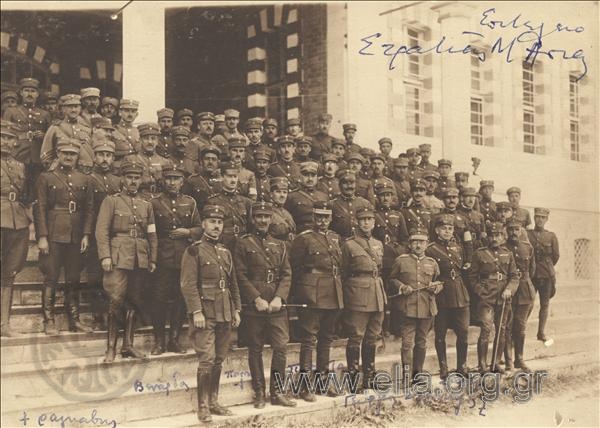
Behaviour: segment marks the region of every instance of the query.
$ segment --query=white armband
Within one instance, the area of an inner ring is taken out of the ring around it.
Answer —
[[[149,224],[147,227],[147,233],[156,233],[156,228],[155,224]]]

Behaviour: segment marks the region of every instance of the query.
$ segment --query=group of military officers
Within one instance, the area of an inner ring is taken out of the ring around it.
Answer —
[[[295,406],[274,379],[285,374],[289,305],[299,306],[300,372],[327,375],[331,342],[341,334],[347,336],[347,372],[356,379],[362,374],[362,387],[371,388],[375,372],[376,344],[384,329],[402,337],[401,365],[410,379],[423,370],[428,332],[433,326],[441,378],[448,376],[445,336],[449,328],[457,334],[457,372],[467,374],[467,334],[470,323],[481,327],[477,349],[480,372],[505,370],[497,363],[505,350],[505,368],[528,370],[523,355],[526,322],[538,291],[541,303],[538,340],[547,340],[544,331],[550,299],[556,291],[554,267],[560,255],[555,234],[544,229],[550,211],[536,207],[533,230],[528,210],[519,207],[521,192],[517,187],[508,188],[506,202],[493,202],[494,182],[481,179],[479,192],[468,185],[469,173],[458,172],[451,178],[451,160],[441,159],[436,166],[429,162],[432,147],[426,143],[392,159],[390,138],[379,139],[380,153],[360,147],[354,139],[358,127],[344,123],[344,140],[329,136],[330,114],[318,116],[318,132],[311,137],[303,135],[299,119],[288,120],[282,136],[276,119],[249,119],[240,133],[238,111],[229,108],[221,117],[205,111],[195,115],[187,108],[176,113],[168,107],[157,111],[157,122],[134,125],[138,104],[135,100],[102,98],[97,87],[59,97],[60,113],[36,107],[40,83],[30,78],[21,80],[21,104],[4,108],[2,126],[2,336],[14,335],[8,323],[15,275],[22,269],[28,248],[29,226],[32,216],[44,281],[42,301],[45,334],[58,334],[53,312],[60,269],[65,269],[65,302],[71,331],[107,330],[106,363],[115,360],[119,321],[125,326],[121,356],[138,358],[145,356],[133,346],[136,316],[148,311],[154,328],[153,356],[167,351],[185,353],[179,339],[184,322],[188,318],[193,346],[198,356],[198,418],[209,422],[212,414],[232,414],[217,402],[222,363],[230,348],[231,329],[243,324],[256,407],[265,406],[266,392],[262,353],[265,342],[272,345],[270,396],[271,404]],[[84,325],[79,316],[79,281],[84,265],[93,291],[94,326]],[[488,342],[495,334],[499,342],[492,366],[488,364]],[[306,387],[300,394],[305,401],[316,400]],[[316,372],[311,357],[316,344]],[[167,341],[165,326],[168,318],[170,327]]]

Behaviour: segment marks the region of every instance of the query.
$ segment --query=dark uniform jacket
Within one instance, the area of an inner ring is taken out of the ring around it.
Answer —
[[[275,159],[275,151],[269,148],[268,146],[261,142],[257,144],[250,143],[246,146],[245,155],[244,162],[243,160],[244,167],[253,172],[256,172],[256,167],[254,159],[254,154],[258,151],[265,151],[269,156],[272,163]]]
[[[97,216],[101,205],[107,195],[113,195],[121,191],[121,178],[109,172],[104,172],[96,166],[93,171],[89,174],[90,180],[90,185],[92,189],[94,197],[94,215]]]
[[[189,176],[196,173],[200,171],[200,166],[198,162],[191,159],[186,156],[184,152],[182,155],[180,152],[172,151],[168,156],[168,160],[172,163],[177,167],[183,170],[186,176]],[[164,156],[157,152],[160,156]]]
[[[355,190],[356,195],[362,197],[367,200],[374,206],[376,199],[374,191],[373,183],[368,179],[361,177],[357,175],[356,180],[356,192]]]
[[[404,208],[411,196],[410,191],[410,184],[408,180],[393,179],[393,181],[399,201],[399,207]]]
[[[520,240],[516,241],[508,240],[506,246],[510,249],[514,256],[519,276],[519,286],[515,294],[512,298],[512,303],[518,305],[533,305],[536,291],[531,280],[531,276],[534,275],[536,268],[534,250],[531,244],[528,242]]]
[[[274,238],[269,234],[263,235],[258,232],[251,234],[247,234],[237,240],[233,254],[236,265],[236,269],[242,302],[247,304],[245,311],[254,315],[262,315],[263,313],[257,311],[254,302],[258,296],[269,302],[278,295],[284,303],[287,301],[291,285],[291,269],[286,245],[281,241]],[[264,315],[268,315],[265,311]]]
[[[496,204],[493,200],[488,200],[481,198],[480,203],[480,211],[484,218],[485,222],[492,222],[497,221]]]
[[[523,228],[527,228],[531,223],[531,219],[530,214],[528,210],[520,207],[515,208],[517,209],[513,208],[514,213],[513,216],[514,219],[520,222]]]
[[[320,201],[328,201],[328,198],[326,194],[320,191],[303,188],[293,191],[289,193],[284,207],[287,209],[294,219],[298,231],[301,232],[312,228],[314,223],[313,218],[313,207],[315,202]]]
[[[188,313],[192,314],[201,311],[206,319],[213,319],[217,322],[231,322],[236,311],[241,311],[241,303],[234,263],[230,251],[221,244],[207,237],[203,238],[189,246],[182,256],[180,281],[183,296],[186,302]]]
[[[131,125],[127,126],[123,121],[115,126],[115,134],[119,134],[114,136],[115,140],[115,159],[138,152],[140,149],[140,137],[136,126]]]
[[[423,228],[430,231],[430,224],[432,216],[431,212],[423,206],[418,206],[412,205],[402,210],[408,231],[410,232],[412,229]]]
[[[275,238],[284,241],[289,246],[294,239],[297,231],[295,222],[292,216],[285,208],[274,205],[272,218],[269,230],[269,233]]]
[[[338,309],[343,308],[343,295],[341,279],[341,264],[342,258],[339,237],[335,232],[327,231],[323,233],[312,230],[305,230],[293,242],[290,253],[293,280],[291,294],[295,302],[308,304],[309,308],[328,309]]]
[[[282,159],[280,159],[271,165],[268,170],[267,174],[272,177],[287,177],[290,185],[290,190],[296,189],[300,187],[301,173],[299,164],[293,160],[288,162]]]
[[[101,205],[96,224],[96,237],[99,259],[111,258],[115,268],[127,270],[142,269],[149,269],[150,262],[157,263],[157,240],[154,214],[151,203],[137,196],[133,197],[124,192],[113,195],[107,196]]]
[[[396,210],[382,206],[378,206],[377,211],[375,211],[375,227],[373,231],[373,236],[385,244],[391,244],[395,245],[400,243],[405,244],[408,242],[408,233],[404,217],[402,213]]]
[[[34,206],[33,212],[37,237],[46,237],[50,242],[78,244],[84,235],[91,235],[93,231],[93,193],[89,177],[76,170],[67,170],[59,167],[53,171],[42,173],[35,184],[37,202]]]
[[[14,229],[22,229],[29,226],[30,221],[24,204],[28,202],[28,197],[25,193],[25,169],[24,164],[16,160],[9,155],[3,155],[0,161],[1,165],[0,174],[0,194],[1,228]]]
[[[342,285],[344,293],[344,305],[346,309],[362,312],[380,312],[384,310],[387,300],[381,275],[381,271],[383,259],[383,244],[378,240],[371,237],[353,236],[345,241],[342,246]]]
[[[456,211],[465,218],[467,225],[466,229],[470,231],[473,242],[473,247],[476,248],[483,246],[483,234],[485,233],[486,227],[485,219],[483,214],[473,209],[469,209],[465,207],[461,204]]]
[[[6,109],[3,115],[4,119],[17,124],[19,130],[18,135],[18,141],[13,154],[16,159],[26,164],[33,163],[40,163],[40,153],[43,137],[33,138],[33,132],[38,131],[46,132],[50,126],[52,122],[50,115],[47,111],[35,106],[29,106],[19,105],[14,107],[10,107]]]
[[[159,192],[162,185],[162,169],[170,165],[170,162],[165,158],[155,153],[149,155],[145,153],[137,153],[125,157],[129,160],[140,163],[144,166],[142,177],[142,181],[139,190],[140,194],[155,194]]]
[[[459,308],[469,306],[470,301],[468,291],[463,280],[464,252],[463,248],[457,241],[453,239],[448,242],[438,239],[431,243],[426,250],[425,254],[433,259],[437,262],[440,273],[437,280],[444,282],[443,290],[436,296],[437,306],[440,308]]]
[[[208,203],[223,206],[225,210],[224,226],[223,231],[221,236],[221,240],[226,247],[232,249],[235,239],[240,236],[247,233],[251,220],[251,210],[252,202],[250,199],[235,192],[227,192],[223,190],[218,194],[213,196],[208,199]]]
[[[267,173],[263,176],[259,176],[255,174],[256,185],[257,195],[257,201],[266,201],[270,202],[271,198],[270,197],[270,177]]]
[[[205,171],[194,174],[187,178],[183,185],[182,192],[194,198],[198,207],[202,208],[210,197],[219,193],[222,189],[222,178],[219,172],[217,171],[213,174],[209,174]]]
[[[433,239],[435,236],[435,224],[438,217],[442,215],[452,215],[454,218],[454,237],[463,248],[465,261],[466,263],[470,263],[474,249],[473,242],[473,235],[470,230],[467,217],[462,213],[457,210],[452,211],[447,208],[443,208],[439,214],[432,216],[430,224],[430,235]]]
[[[159,141],[155,149],[157,154],[165,158],[170,157],[173,152],[173,142],[170,128],[165,130],[161,130],[159,137]]]
[[[548,231],[549,230],[535,228],[535,229],[527,231],[530,242],[534,248],[535,254],[536,269],[533,278],[555,278],[555,271],[554,267],[560,258],[558,241],[555,233]]]
[[[179,269],[181,265],[181,258],[185,250],[193,240],[200,238],[202,233],[201,220],[194,199],[185,195],[177,195],[174,197],[164,192],[150,200],[154,213],[158,243],[158,257],[157,262],[159,267],[165,269]],[[169,232],[179,228],[183,228],[190,229],[191,233],[190,237],[184,238],[173,239],[169,237]]]
[[[331,153],[331,149],[334,138],[326,133],[318,132],[312,136],[312,149],[310,153],[310,157],[315,160],[319,162],[321,161],[321,157],[326,153]]]
[[[94,156],[90,141],[91,139],[91,128],[87,126],[85,122],[79,115],[75,120],[69,120],[65,119],[49,127],[44,137],[40,151],[40,160],[46,164],[50,164],[53,160],[57,158],[56,149],[56,144],[60,138],[69,138],[76,139],[81,143],[81,147],[79,155],[78,164],[93,165],[93,158]]]
[[[414,291],[410,294],[397,296],[391,299],[391,308],[403,314],[404,316],[414,318],[429,318],[437,315],[437,310],[435,294],[431,289],[427,288],[431,283],[439,274],[439,268],[436,261],[432,258],[424,255],[419,258],[414,253],[400,255],[394,263],[390,276],[390,294],[394,295],[399,293],[401,285],[409,285]]]
[[[329,200],[332,200],[340,196],[341,192],[340,191],[338,178],[334,177],[328,177],[324,176],[319,179],[316,189],[326,194],[327,194]]]
[[[359,196],[352,196],[350,199],[344,196],[340,196],[333,201],[332,206],[332,222],[329,228],[337,233],[343,238],[347,238],[353,236],[358,227],[358,223],[356,217],[356,212],[363,208],[373,208],[372,204],[367,200]]]
[[[519,285],[518,273],[514,257],[511,251],[503,245],[495,248],[485,247],[478,248],[474,253],[471,267],[468,274],[468,281],[474,292],[480,297],[481,301],[490,304],[502,304],[502,293],[506,288],[510,289],[513,296]]]

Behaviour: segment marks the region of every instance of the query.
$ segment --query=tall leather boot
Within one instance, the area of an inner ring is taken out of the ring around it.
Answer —
[[[211,369],[198,368],[197,373],[197,393],[198,411],[197,415],[198,419],[201,423],[208,423],[212,422],[212,418],[209,407],[211,375]]]
[[[530,371],[530,370],[524,361],[524,350],[525,334],[519,334],[519,336],[514,337],[515,357],[515,362],[514,366],[524,371]]]
[[[69,321],[69,330],[72,332],[84,332],[89,333],[94,330],[80,321],[80,302],[78,285],[74,284],[65,284],[65,289],[64,293],[65,297],[65,304]]]
[[[264,374],[264,368],[262,358],[262,354],[255,354],[249,350],[248,357],[249,368],[251,376],[251,381],[253,389],[255,395],[253,403],[255,408],[264,408],[266,404],[266,384]]]
[[[54,312],[54,307],[55,303],[56,293],[55,287],[51,286],[45,285],[42,291],[42,307],[44,322],[44,330],[46,335],[58,335],[59,333],[55,323]]]
[[[538,328],[537,337],[538,340],[545,341],[548,339],[545,335],[545,328],[547,321],[549,309],[549,305],[540,305],[539,314]]]
[[[104,360],[105,363],[110,363],[114,361],[116,353],[116,345],[118,334],[118,330],[117,319],[116,314],[112,311],[108,312],[107,327],[107,347]]]
[[[316,368],[321,377],[322,383],[324,383],[327,381],[329,372],[329,364],[331,345],[327,343],[317,342],[317,357]],[[330,397],[337,397],[339,394],[337,389],[334,383],[330,382],[328,386],[326,391],[326,395]]]
[[[376,345],[365,345],[363,341],[363,345],[361,350],[362,356],[362,366],[363,380],[362,384],[364,389],[373,389],[373,381],[375,373],[375,361]]]
[[[403,376],[403,384],[405,387],[412,384],[413,376],[413,349],[406,349],[402,348],[401,351],[402,370]]]
[[[355,387],[355,391],[346,391],[350,394],[356,394],[363,390],[360,383],[359,361],[360,353],[360,347],[347,347],[346,349],[347,369],[351,382]]]
[[[513,360],[512,356],[513,352],[513,346],[512,333],[511,335],[507,334],[505,339],[504,350],[503,355],[504,353],[505,366],[506,370],[512,370],[513,368]]]
[[[444,380],[447,378],[448,374],[447,356],[446,351],[446,342],[443,340],[435,340],[435,347],[439,365],[440,371],[440,379]]]
[[[489,372],[487,364],[488,345],[488,341],[478,341],[477,345],[478,363],[478,368],[480,373],[483,374]]]
[[[415,346],[413,349],[413,380],[416,374],[423,373],[423,368],[426,355],[426,349]]]
[[[127,309],[126,313],[125,322],[125,328],[123,342],[121,353],[124,358],[145,358],[144,354],[133,347],[134,336],[135,330],[135,309]]]
[[[187,350],[182,347],[179,340],[186,314],[185,302],[182,300],[177,300],[171,305],[170,317],[169,342],[168,340],[167,351],[182,354],[187,353]]]
[[[222,365],[213,365],[211,372],[210,387],[209,409],[211,414],[219,415],[224,416],[230,416],[234,414],[227,408],[222,406],[218,403],[218,399],[220,382],[220,378],[222,369]]]
[[[299,360],[300,375],[306,377],[305,381],[307,382],[313,377],[311,376],[312,370],[312,347],[303,343],[301,344]],[[302,383],[301,385],[302,387],[299,395],[301,399],[308,402],[312,402],[316,401],[315,395],[309,391],[307,384]],[[316,390],[319,390],[318,385]]]
[[[467,342],[457,342],[456,346],[457,352],[457,369],[456,371],[466,377],[468,374],[467,360],[468,344]]]
[[[272,405],[278,405],[286,407],[294,407],[298,404],[286,396],[285,392],[280,389],[276,380],[276,374],[280,375],[280,380],[283,384],[285,380],[286,354],[286,347],[276,347],[272,346],[272,352],[269,394],[270,392],[270,401]]]
[[[10,314],[12,299],[12,286],[5,286],[4,283],[0,289],[1,293],[0,299],[1,305],[0,312],[1,310],[1,320],[0,335],[3,337],[14,337],[18,335],[10,329]]]
[[[152,313],[152,320],[154,340],[154,345],[151,351],[151,355],[160,355],[165,352],[165,325],[166,319],[165,312],[165,308],[160,306],[155,301]]]

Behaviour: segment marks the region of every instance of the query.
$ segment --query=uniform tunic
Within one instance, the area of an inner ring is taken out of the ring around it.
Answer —
[[[18,105],[18,106],[7,108],[3,115],[4,119],[14,123],[18,126],[18,141],[13,154],[15,158],[25,164],[34,163],[40,164],[40,153],[43,137],[34,137],[33,134],[36,131],[46,132],[50,126],[52,122],[50,115],[47,111],[35,106]]]
[[[182,193],[186,194],[194,198],[198,207],[203,208],[209,198],[219,193],[222,189],[222,178],[219,172],[217,171],[213,174],[204,171],[192,175],[186,179],[182,188]]]
[[[313,207],[315,202],[320,201],[328,201],[328,198],[326,194],[320,191],[314,189],[302,188],[289,193],[286,202],[284,206],[293,217],[299,232],[313,228],[314,223],[313,214]]]
[[[437,262],[432,258],[424,255],[419,257],[412,253],[402,255],[397,258],[393,266],[390,275],[390,282],[395,288],[396,294],[402,285],[409,285],[414,290],[411,294],[398,296],[392,299],[391,305],[393,309],[398,311],[407,317],[414,318],[431,318],[437,314],[437,308],[435,296],[431,290],[427,288],[431,283],[440,273]]]
[[[317,190],[327,194],[329,200],[333,200],[341,195],[341,192],[339,186],[339,180],[335,177],[328,177],[324,176],[319,179],[316,189]]]
[[[332,204],[332,222],[329,228],[337,233],[343,238],[347,238],[353,236],[358,227],[358,223],[356,217],[356,212],[363,208],[373,208],[372,204],[367,200],[359,196],[346,197],[342,195],[334,200]]]
[[[269,168],[267,172],[269,176],[274,177],[287,177],[290,185],[290,190],[296,189],[300,187],[301,173],[299,164],[294,161],[287,161],[280,158],[278,161],[272,164]]]
[[[442,290],[437,296],[436,301],[438,308],[455,308],[468,307],[470,302],[468,291],[462,277],[464,262],[464,250],[456,240],[452,239],[447,242],[438,239],[430,244],[426,250],[425,254],[435,260],[438,265],[440,273],[437,279],[445,284]]]
[[[225,211],[224,226],[221,237],[221,241],[228,249],[232,250],[236,239],[240,236],[246,234],[251,221],[251,214],[252,200],[235,192],[229,192],[223,189],[220,193],[209,198],[207,203],[224,206]]]

